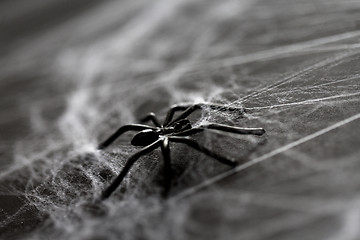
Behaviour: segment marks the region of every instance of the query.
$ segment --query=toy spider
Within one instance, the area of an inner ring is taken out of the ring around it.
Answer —
[[[152,121],[155,127],[139,124],[134,124],[126,125],[121,127],[107,139],[98,146],[98,149],[104,149],[116,140],[119,136],[128,131],[140,131],[132,139],[131,144],[135,146],[140,146],[144,147],[138,152],[134,154],[129,158],[121,172],[106,190],[102,193],[101,198],[103,200],[109,197],[121,183],[125,176],[129,171],[133,164],[142,156],[151,152],[157,148],[161,147],[164,162],[165,174],[165,188],[163,193],[165,197],[169,191],[171,182],[172,174],[169,142],[182,143],[187,145],[223,163],[233,167],[238,164],[235,160],[222,156],[199,144],[189,136],[211,129],[226,132],[240,134],[262,135],[266,131],[262,128],[246,128],[234,127],[226,125],[216,124],[210,124],[204,125],[194,128],[191,124],[187,117],[196,110],[206,107],[214,110],[223,111],[239,111],[242,115],[246,110],[242,108],[237,108],[214,104],[208,104],[202,103],[193,105],[175,105],[169,110],[163,123],[164,124],[160,124],[154,113],[150,113],[140,121],[144,122]],[[174,114],[179,111],[183,111],[178,117],[174,118]]]

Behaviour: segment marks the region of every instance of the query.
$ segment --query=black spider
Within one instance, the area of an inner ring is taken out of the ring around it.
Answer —
[[[199,144],[194,140],[189,137],[190,136],[208,129],[212,129],[230,133],[243,134],[261,135],[265,133],[264,128],[246,128],[234,127],[226,125],[216,124],[208,124],[193,128],[187,117],[196,110],[206,107],[214,110],[223,111],[235,111],[243,114],[246,109],[241,108],[237,108],[214,104],[207,104],[203,103],[192,105],[175,105],[169,110],[163,124],[160,124],[154,113],[150,113],[140,121],[145,122],[152,121],[156,127],[139,124],[133,124],[122,126],[112,135],[98,146],[98,149],[103,149],[107,147],[117,139],[122,134],[128,131],[141,131],[132,138],[131,144],[135,146],[140,146],[144,147],[138,152],[134,154],[129,158],[121,172],[107,189],[102,193],[101,198],[103,200],[109,197],[121,183],[125,176],[136,161],[142,156],[160,147],[164,158],[165,180],[166,185],[164,191],[165,196],[170,189],[172,174],[169,142],[183,143],[225,164],[236,167],[237,163],[235,160],[224,157]],[[178,111],[183,111],[180,115],[173,120],[174,114]]]

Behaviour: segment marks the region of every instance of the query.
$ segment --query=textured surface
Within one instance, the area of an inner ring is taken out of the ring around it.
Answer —
[[[358,239],[360,216],[359,202],[360,136],[360,77],[359,62],[360,56],[359,1],[294,0],[160,1],[77,1],[77,5],[34,0],[30,7],[21,0],[0,2],[1,21],[0,28],[0,145],[0,236],[4,238],[49,239],[329,239]],[[175,103],[192,103],[205,101],[251,109],[245,116],[205,110],[193,115],[193,123],[213,122],[248,127],[264,127],[267,132],[266,136],[258,137],[243,136],[230,138],[215,132],[200,134],[195,139],[223,154],[237,157],[241,164],[233,170],[180,144],[171,144],[173,165],[176,172],[170,199],[164,201],[159,196],[162,184],[162,162],[158,151],[143,158],[136,164],[120,189],[106,202],[99,204],[91,203],[119,172],[130,154],[138,150],[129,145],[129,135],[123,138],[106,151],[96,151],[94,146],[121,125],[133,122],[151,110],[163,117],[169,106]]]

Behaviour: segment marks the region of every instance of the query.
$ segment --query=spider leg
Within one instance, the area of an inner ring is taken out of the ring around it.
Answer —
[[[156,127],[162,127],[155,114],[156,113],[150,112],[149,114],[140,120],[141,122],[146,123],[144,122],[152,121]]]
[[[103,149],[107,147],[116,140],[119,136],[128,131],[139,131],[147,129],[153,129],[155,130],[157,128],[149,126],[138,124],[129,124],[131,125],[126,125],[121,127],[114,133],[104,141],[98,145],[98,149]]]
[[[227,132],[239,134],[262,135],[266,132],[265,131],[263,128],[249,128],[237,127],[220,124],[208,124],[206,125],[201,126],[202,128],[211,129]]]
[[[168,194],[170,190],[172,178],[172,174],[171,161],[170,152],[169,139],[167,138],[165,138],[162,142],[161,148],[164,162],[164,167],[165,183],[165,187],[163,193],[163,197],[167,197]]]
[[[183,111],[190,107],[192,105],[175,105],[171,107],[167,114],[163,125],[165,126],[169,125],[168,124],[172,119],[175,113],[175,112],[179,111]]]
[[[229,159],[216,153],[205,147],[201,145],[194,140],[188,137],[184,137],[170,136],[169,139],[170,142],[174,142],[181,143],[185,144],[211,157],[212,157],[220,162],[228,165],[233,167],[237,165],[237,161],[233,159]]]
[[[193,128],[180,132],[174,134],[171,136],[191,136],[204,131],[207,129],[199,127],[197,128]]]
[[[208,124],[206,125],[202,125],[197,128],[193,128],[179,133],[174,134],[174,136],[188,136],[193,135],[206,130],[207,129],[215,130],[232,133],[239,134],[259,135],[263,135],[266,131],[262,128],[247,128],[237,127],[219,124]]]
[[[247,110],[243,108],[241,108],[231,107],[217,104],[213,104],[201,103],[200,104],[196,104],[188,106],[181,115],[174,119],[164,123],[164,126],[170,126],[174,123],[189,116],[190,114],[199,109],[206,108],[206,107],[210,108],[214,110],[223,111],[238,111],[242,113],[243,113]],[[181,109],[179,106],[178,109]]]
[[[108,198],[116,189],[119,186],[126,175],[135,162],[142,156],[154,150],[161,145],[161,140],[158,140],[153,143],[145,147],[138,152],[132,155],[127,161],[124,167],[120,173],[106,190],[104,190],[101,196],[101,200],[104,200]]]

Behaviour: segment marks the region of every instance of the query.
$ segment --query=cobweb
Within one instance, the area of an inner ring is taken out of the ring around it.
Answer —
[[[2,72],[33,73],[35,80],[29,87],[33,93],[20,97],[19,104],[30,120],[31,132],[15,144],[12,163],[1,171],[1,195],[6,207],[2,208],[0,224],[5,237],[34,239],[357,239],[360,219],[359,196],[359,163],[360,74],[359,65],[360,51],[357,13],[360,7],[358,1],[249,1],[184,1],[130,1],[109,1],[87,8],[75,17],[41,34],[9,55]],[[113,195],[102,203],[94,202],[122,168],[128,157],[139,149],[130,145],[131,135],[125,135],[105,151],[96,151],[96,145],[122,125],[135,122],[151,110],[162,119],[172,104],[189,103],[210,102],[248,109],[245,115],[204,109],[190,117],[193,125],[211,122],[247,127],[264,127],[266,136],[225,136],[218,132],[207,132],[196,137],[197,141],[224,155],[239,158],[239,166],[232,169],[180,144],[171,144],[171,153],[175,175],[169,199],[161,199],[163,172],[161,156],[157,150],[139,160]],[[20,116],[6,116],[10,122]]]

